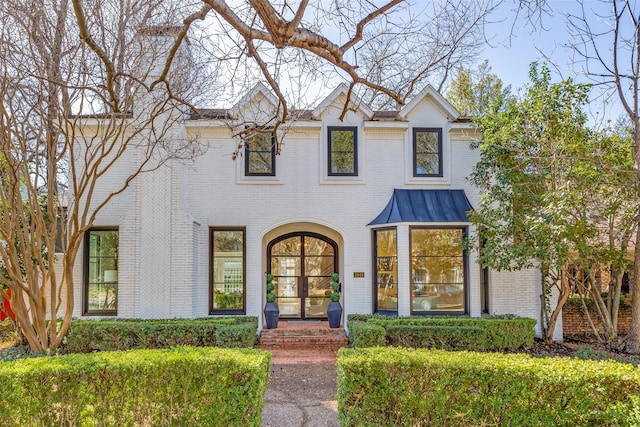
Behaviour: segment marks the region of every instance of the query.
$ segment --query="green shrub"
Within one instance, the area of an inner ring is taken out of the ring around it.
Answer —
[[[450,350],[463,350],[484,351],[486,344],[486,330],[478,327],[452,326],[424,325],[388,325],[386,332],[390,345],[397,346],[417,348],[424,348]]]
[[[485,330],[484,342],[482,346],[486,351],[512,351],[522,347],[530,346],[534,343],[535,333],[534,327],[537,321],[527,318],[515,318],[511,319],[487,317],[483,318],[457,317],[413,317],[390,318],[370,317],[367,322],[379,325],[385,328],[389,339],[389,327],[398,325],[457,327],[477,328]],[[409,343],[409,338],[403,339],[397,335],[400,331],[394,330],[396,335],[394,344]],[[479,347],[475,346],[471,350],[479,350]],[[413,331],[407,328],[407,332]]]
[[[464,352],[449,352],[438,350],[419,350],[390,348],[344,349],[338,353],[338,407],[341,426],[572,426],[631,426],[640,424],[640,372],[632,366],[611,361],[595,362],[563,358],[533,358],[525,355]]]
[[[215,334],[215,339],[217,347],[230,348],[251,348],[255,346],[257,339],[256,330],[256,326],[250,323],[241,323],[239,324],[222,326],[216,329]]]
[[[386,331],[382,326],[361,322],[353,321],[349,323],[349,341],[352,346],[358,348],[381,346],[386,346]]]
[[[68,425],[79,426],[134,426],[157,425],[259,426],[271,355],[257,350],[232,350],[209,348],[177,347],[172,349],[80,354],[30,359],[0,363],[0,412],[3,426],[12,427],[31,425],[52,426]]]
[[[216,346],[216,333],[218,329],[240,324],[252,326],[254,335],[257,331],[257,317],[237,317],[235,318],[211,318],[190,320],[184,319],[156,320],[89,320],[73,321],[66,343],[66,351],[73,353],[86,353],[96,351],[111,351],[146,348],[150,349],[171,347],[178,345],[203,346]]]

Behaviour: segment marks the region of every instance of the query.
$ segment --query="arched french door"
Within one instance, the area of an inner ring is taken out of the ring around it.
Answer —
[[[306,232],[297,232],[281,236],[271,241],[268,246],[268,272],[274,275],[273,281],[281,318],[295,318],[306,319],[327,317],[327,308],[330,301],[331,289],[331,274],[338,271],[338,247],[336,243],[327,237],[316,233]]]

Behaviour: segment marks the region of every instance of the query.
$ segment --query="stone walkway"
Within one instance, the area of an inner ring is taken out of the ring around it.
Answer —
[[[338,331],[330,330],[328,322],[305,322],[281,321],[276,333],[262,334],[260,348],[272,353],[270,376],[265,397],[262,419],[262,427],[296,427],[339,426],[337,412],[336,387],[336,354],[339,347],[347,345],[343,328]]]
[[[336,387],[336,375],[335,354],[332,362],[326,361],[330,355],[323,355],[317,359],[323,360],[312,364],[307,360],[297,364],[290,364],[272,363],[269,381],[266,392],[262,417],[262,427],[276,427],[339,426],[337,414]]]

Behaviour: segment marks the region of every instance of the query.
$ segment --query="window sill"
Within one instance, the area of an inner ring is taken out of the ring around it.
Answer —
[[[236,184],[241,185],[283,185],[284,183],[282,179],[276,176],[243,176],[236,179]]]

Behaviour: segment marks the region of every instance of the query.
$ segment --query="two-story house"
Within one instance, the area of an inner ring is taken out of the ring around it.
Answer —
[[[266,294],[265,274],[273,273],[281,319],[325,319],[332,272],[340,273],[343,318],[352,313],[395,313],[399,315],[450,315],[515,314],[539,319],[540,313],[540,275],[533,270],[512,273],[488,271],[477,264],[477,252],[464,250],[463,240],[477,236],[466,215],[479,201],[479,193],[466,180],[480,154],[470,144],[480,136],[432,86],[424,89],[399,111],[373,111],[355,99],[344,120],[340,120],[348,89],[342,84],[312,110],[300,112],[287,129],[281,154],[277,155],[269,132],[252,135],[240,157],[231,159],[240,141],[231,134],[229,123],[236,117],[270,113],[277,106],[273,95],[260,83],[230,109],[204,110],[198,115],[186,115],[172,124],[176,135],[199,141],[207,150],[192,162],[170,161],[153,172],[140,175],[118,200],[98,215],[95,228],[86,233],[84,250],[78,260],[79,279],[76,292],[75,315],[150,318],[196,317],[243,314],[262,317]]]

